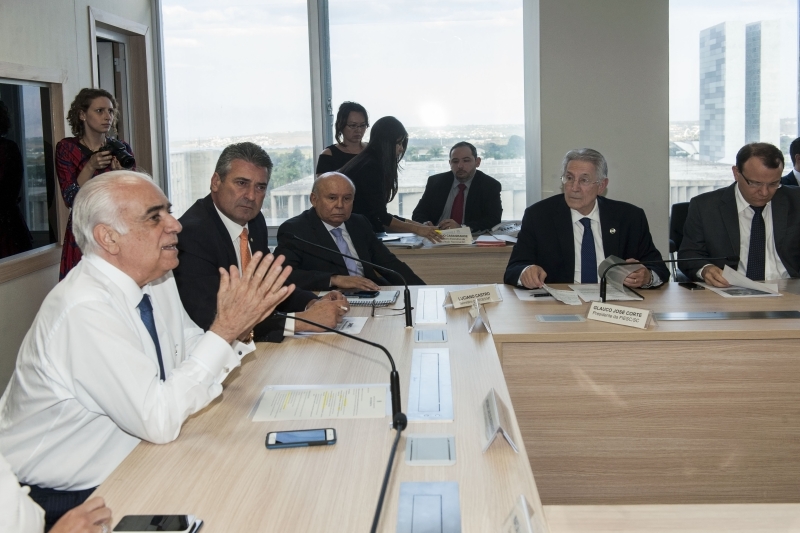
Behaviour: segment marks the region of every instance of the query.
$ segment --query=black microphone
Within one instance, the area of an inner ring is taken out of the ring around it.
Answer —
[[[739,256],[726,256],[724,257],[713,257],[707,258],[703,257],[693,258],[674,259],[662,260],[656,260],[632,262],[620,262],[612,264],[605,269],[601,277],[600,284],[600,293],[601,301],[605,303],[606,301],[606,292],[607,284],[606,275],[612,268],[623,265],[650,265],[662,263],[677,263],[682,261],[697,260],[713,261],[718,260],[723,260],[727,262],[739,262]],[[636,294],[641,297],[641,295],[635,291],[631,291]]]
[[[291,233],[284,233],[288,238],[297,240],[304,243],[339,255],[371,266],[378,269],[395,274],[402,279],[405,288],[404,293],[404,301],[406,328],[413,328],[411,314],[411,299],[409,287],[404,277],[399,272],[365,260],[345,254],[338,250],[334,250],[299,237]]]
[[[295,320],[303,322],[320,328],[326,331],[338,334],[380,349],[385,353],[389,360],[391,365],[390,380],[390,394],[392,402],[393,426],[396,430],[398,426],[398,415],[402,416],[403,421],[407,418],[401,413],[401,400],[400,393],[399,374],[396,369],[395,363],[390,353],[384,346],[326,326],[297,316],[290,316],[286,313],[275,311],[273,315]]]
[[[395,438],[390,454],[378,502],[371,529],[371,533],[376,533],[381,513],[383,503],[393,465],[395,455],[399,442],[401,433],[407,426],[407,416],[403,413],[399,413],[394,416],[393,422],[397,432]]]

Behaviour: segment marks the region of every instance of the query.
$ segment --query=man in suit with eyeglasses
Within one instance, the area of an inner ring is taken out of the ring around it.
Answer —
[[[782,187],[781,176],[784,166],[783,153],[776,147],[767,143],[750,143],[741,148],[736,157],[736,164],[732,169],[735,182],[728,187],[699,195],[691,199],[679,255],[679,267],[689,278],[698,279],[716,287],[727,287],[730,283],[723,277],[722,268],[727,261],[705,259],[713,257],[738,257],[738,261],[728,261],[728,265],[753,280],[800,277],[800,189],[793,187]]]
[[[608,186],[608,168],[605,158],[595,150],[586,148],[568,151],[562,163],[563,194],[550,197],[526,208],[517,242],[514,247],[504,277],[504,283],[536,289],[546,283],[599,283],[598,266],[607,257],[613,255],[629,261],[653,261],[657,263],[639,268],[623,281],[626,286],[634,288],[651,288],[659,286],[669,279],[669,272],[652,240],[644,211],[634,205],[600,196]]]

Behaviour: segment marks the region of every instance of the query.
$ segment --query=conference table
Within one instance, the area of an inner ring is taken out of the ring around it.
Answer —
[[[543,299],[521,301],[510,286],[499,287],[503,302],[484,305],[540,495],[544,505],[755,503],[800,503],[800,319],[657,321],[645,330],[602,322],[540,323],[536,315],[587,314],[589,304],[574,306]],[[709,290],[689,291],[672,282],[657,289],[640,291],[644,301],[611,302],[661,313],[800,310],[800,280],[779,283],[784,296],[740,299],[725,298]]]
[[[536,313],[586,313],[586,306],[520,301],[510,287],[499,287],[504,302],[485,305],[491,330],[466,333],[472,321],[467,309],[447,308],[447,324],[417,324],[415,329],[446,329],[447,344],[416,343],[413,330],[404,328],[402,315],[369,319],[360,337],[383,343],[394,356],[400,373],[403,410],[407,409],[411,352],[417,348],[448,347],[450,351],[455,418],[453,422],[410,422],[406,434],[432,433],[456,435],[457,457],[455,466],[410,466],[404,463],[404,437],[394,464],[379,531],[396,531],[400,485],[405,482],[458,482],[462,531],[498,531],[521,494],[531,504],[537,533],[668,531],[694,532],[757,531],[800,532],[800,479],[797,474],[800,381],[794,356],[800,321],[762,320],[759,324],[726,322],[661,322],[645,331],[603,323],[547,324],[535,322]],[[318,335],[258,346],[228,378],[222,396],[186,422],[177,440],[164,446],[142,442],[97,490],[114,512],[115,522],[127,514],[195,514],[205,520],[204,531],[368,531],[394,435],[388,418],[253,423],[249,418],[265,386],[388,383],[389,364],[381,351],[339,336]],[[800,309],[800,297],[795,295],[730,302],[708,292],[695,293],[671,286],[644,292],[645,301],[624,303],[658,311],[728,309]],[[483,454],[481,401],[492,386],[510,411],[508,429],[520,453],[499,439]],[[333,446],[266,451],[263,441],[268,431],[336,427],[339,441]],[[353,307],[350,315],[369,316],[369,309]]]
[[[279,344],[261,343],[227,379],[223,394],[206,408],[186,421],[177,440],[163,446],[142,442],[97,490],[113,510],[116,521],[126,514],[196,514],[206,522],[202,532],[251,531],[369,531],[394,436],[389,417],[279,422],[252,422],[249,415],[267,385],[388,384],[390,365],[383,351],[336,335],[316,335],[305,338],[290,338]],[[404,482],[458,482],[462,532],[498,531],[522,494],[533,508],[535,517],[544,524],[541,504],[492,338],[488,333],[467,334],[469,316],[465,313],[449,313],[446,325],[419,326],[448,330],[448,343],[415,343],[414,330],[405,328],[403,314],[369,319],[359,337],[384,344],[394,356],[400,374],[403,409],[407,409],[411,355],[414,348],[449,347],[454,408],[454,422],[409,422],[406,434],[433,433],[455,435],[456,463],[452,466],[407,466],[403,458],[405,438],[401,440],[378,531],[396,531],[400,484]],[[519,447],[517,454],[505,440],[496,440],[486,452],[482,452],[483,417],[481,403],[492,387],[511,412],[508,430]],[[274,450],[265,449],[265,437],[269,431],[322,428],[335,427],[338,438],[336,445]],[[350,315],[370,316],[370,309],[354,307]],[[398,312],[379,308],[380,313]]]
[[[455,280],[462,284],[480,284],[503,283],[503,276],[514,246],[510,244],[499,247],[483,247],[475,245],[460,245],[432,246],[427,243],[421,248],[412,249],[400,248],[391,248],[392,253],[405,263],[424,281],[429,285],[449,285]]]

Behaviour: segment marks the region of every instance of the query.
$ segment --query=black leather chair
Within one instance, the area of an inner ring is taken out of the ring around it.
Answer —
[[[669,228],[669,247],[670,259],[673,260],[677,258],[677,254],[683,237],[683,231],[685,222],[688,214],[689,202],[674,203],[671,208]],[[685,282],[692,281],[677,267],[677,263],[672,263],[673,279],[677,282]]]

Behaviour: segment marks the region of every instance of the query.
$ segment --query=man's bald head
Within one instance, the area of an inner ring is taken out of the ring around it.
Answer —
[[[310,198],[311,203],[320,219],[331,226],[338,227],[350,218],[355,194],[355,187],[352,181],[345,175],[337,172],[328,172],[315,179]]]

